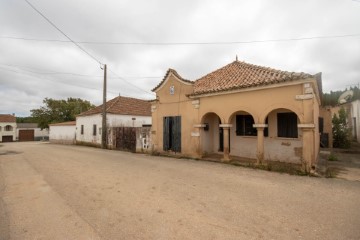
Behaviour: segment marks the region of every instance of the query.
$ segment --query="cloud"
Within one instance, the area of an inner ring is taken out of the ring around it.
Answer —
[[[143,0],[125,1],[106,0],[102,1],[68,0],[58,1],[30,0],[38,9],[75,41],[126,42],[198,42],[243,41],[351,34],[359,34],[358,27],[360,20],[360,4],[354,1],[289,1],[281,0],[267,1],[263,0],[245,1],[230,0],[224,1],[208,0],[204,1],[196,0],[173,1],[161,0],[147,1]],[[324,91],[344,89],[349,85],[360,82],[360,44],[359,37],[344,38],[223,45],[124,45],[81,44],[89,53],[108,65],[108,99],[120,95],[150,99],[154,97],[148,92],[161,81],[168,68],[175,68],[180,75],[187,79],[194,80],[235,60],[236,54],[241,61],[283,70],[313,73],[322,72]],[[98,63],[71,43],[22,41],[0,38],[0,94],[6,99],[2,102],[0,113],[15,113],[21,116],[30,115],[30,109],[41,107],[44,97],[63,99],[70,97],[79,97],[90,101],[95,104],[101,104],[103,73]],[[0,36],[11,36],[29,38],[66,40],[67,39],[24,2],[5,0],[0,2],[0,21],[2,25]],[[89,76],[82,76],[67,74],[40,74],[31,72],[52,72],[75,73]]]

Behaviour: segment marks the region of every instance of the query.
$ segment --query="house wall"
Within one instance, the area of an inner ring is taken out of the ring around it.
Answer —
[[[192,93],[192,86],[179,81],[174,75],[170,74],[168,80],[157,92],[158,99],[156,104],[152,106],[152,116],[153,120],[152,129],[152,136],[153,150],[161,152],[163,151],[163,118],[167,116],[181,116],[181,153],[184,155],[188,155],[192,156],[198,150],[199,142],[190,136],[195,133],[193,126],[194,124],[198,123],[198,110],[193,107],[192,100],[185,96]],[[170,95],[170,87],[174,86],[174,94]]]
[[[74,144],[75,142],[75,130],[76,126],[74,125],[70,125],[72,126],[49,126],[49,139],[51,143],[71,144]]]
[[[333,142],[332,125],[332,114],[331,107],[322,107],[321,109],[320,107],[319,114],[321,118],[322,116],[324,123],[324,127],[323,132],[328,134],[329,138],[328,137],[329,143],[329,148],[332,148]]]
[[[79,142],[92,143],[90,144],[101,145],[101,136],[102,118],[101,114],[94,114],[96,115],[82,116],[78,116],[76,119],[76,141]],[[151,125],[151,116],[139,116],[108,114],[107,115],[107,127],[118,127],[122,126],[129,127],[142,127],[143,124],[147,124]],[[93,125],[96,124],[96,136],[93,135]],[[81,134],[81,125],[84,125],[84,132],[85,133]],[[132,120],[132,118],[136,118],[136,120]]]
[[[0,125],[0,142],[2,142],[2,137],[5,136],[12,136],[14,142],[15,140],[16,142],[16,122],[1,122]],[[5,131],[5,127],[8,125],[12,126],[13,131]]]
[[[357,142],[360,143],[360,100],[356,100],[356,101],[351,102],[351,109],[352,131],[352,135]]]
[[[203,121],[203,123],[207,123],[209,127],[209,130],[207,131],[204,130],[201,135],[201,140],[202,150],[204,155],[211,153],[218,153],[219,147],[219,125],[220,123],[218,119],[218,116],[214,114],[209,114]]]
[[[37,141],[44,140],[48,140],[49,138],[49,129],[33,128],[17,128],[16,133],[16,139],[19,140],[19,131],[22,130],[34,130],[34,140]]]
[[[302,144],[303,130],[299,128],[299,137],[296,139],[279,139],[275,137],[266,138],[265,142],[265,157],[287,162],[300,162],[304,154],[314,162],[317,157],[318,147],[314,145],[318,143],[318,137],[315,132],[318,131],[318,120],[315,121],[319,116],[317,96],[305,91],[311,88],[315,91],[317,87],[315,78],[306,79],[296,84],[280,85],[276,87],[265,87],[231,93],[207,95],[196,98],[189,98],[185,96],[192,93],[192,86],[179,80],[171,74],[161,87],[156,92],[158,99],[152,105],[153,128],[152,129],[153,149],[162,153],[163,141],[163,118],[166,116],[181,116],[182,120],[181,124],[182,132],[181,143],[182,145],[181,154],[196,157],[201,157],[204,152],[214,149],[214,142],[206,139],[210,138],[217,139],[213,132],[206,132],[200,127],[193,127],[204,123],[205,116],[209,113],[216,113],[220,118],[222,124],[230,124],[230,154],[246,157],[256,158],[257,141],[257,137],[240,137],[235,134],[236,127],[234,117],[238,111],[243,111],[252,115],[256,124],[264,124],[267,116],[274,119],[274,110],[289,111],[295,112],[298,117],[298,124],[307,125],[304,127],[312,129],[306,131],[306,139],[310,139],[304,151]],[[276,136],[277,132],[276,125],[276,121],[269,121],[269,128],[270,136]],[[308,94],[313,97],[309,99],[296,99],[296,96],[302,96]],[[172,96],[169,91],[170,86],[175,86],[175,92]]]

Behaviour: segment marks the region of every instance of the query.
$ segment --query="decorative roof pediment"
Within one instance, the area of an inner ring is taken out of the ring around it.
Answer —
[[[180,82],[187,85],[193,85],[194,83],[193,81],[187,80],[183,78],[173,69],[169,68],[164,77],[162,81],[151,91],[156,92],[162,88],[166,83],[169,79],[172,74],[179,82]]]

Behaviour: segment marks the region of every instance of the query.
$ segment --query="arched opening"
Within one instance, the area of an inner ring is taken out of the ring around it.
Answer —
[[[249,158],[254,159],[256,158],[257,142],[257,129],[253,127],[254,122],[255,124],[254,118],[251,113],[244,111],[236,111],[231,115],[229,123],[233,126],[230,129],[230,155],[239,157],[244,158]]]
[[[10,125],[6,125],[4,130],[7,131],[13,131],[13,127]]]
[[[204,115],[202,119],[201,123],[205,125],[205,126],[202,130],[201,137],[201,141],[202,151],[204,156],[215,153],[221,152],[223,147],[222,133],[222,129],[218,127],[221,123],[220,117],[215,113],[211,112]]]
[[[268,113],[267,117],[268,121],[268,137],[264,139],[264,156],[266,160],[278,161],[287,162],[297,163],[301,163],[302,151],[302,131],[297,127],[300,122],[299,118],[296,113],[288,109],[284,108],[277,108]]]

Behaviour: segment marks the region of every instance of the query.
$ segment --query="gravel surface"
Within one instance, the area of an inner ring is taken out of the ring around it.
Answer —
[[[216,163],[142,155],[84,147],[56,145],[46,143],[31,142],[27,143],[7,143],[0,146],[0,239],[171,239],[360,239],[360,181],[294,176]]]

